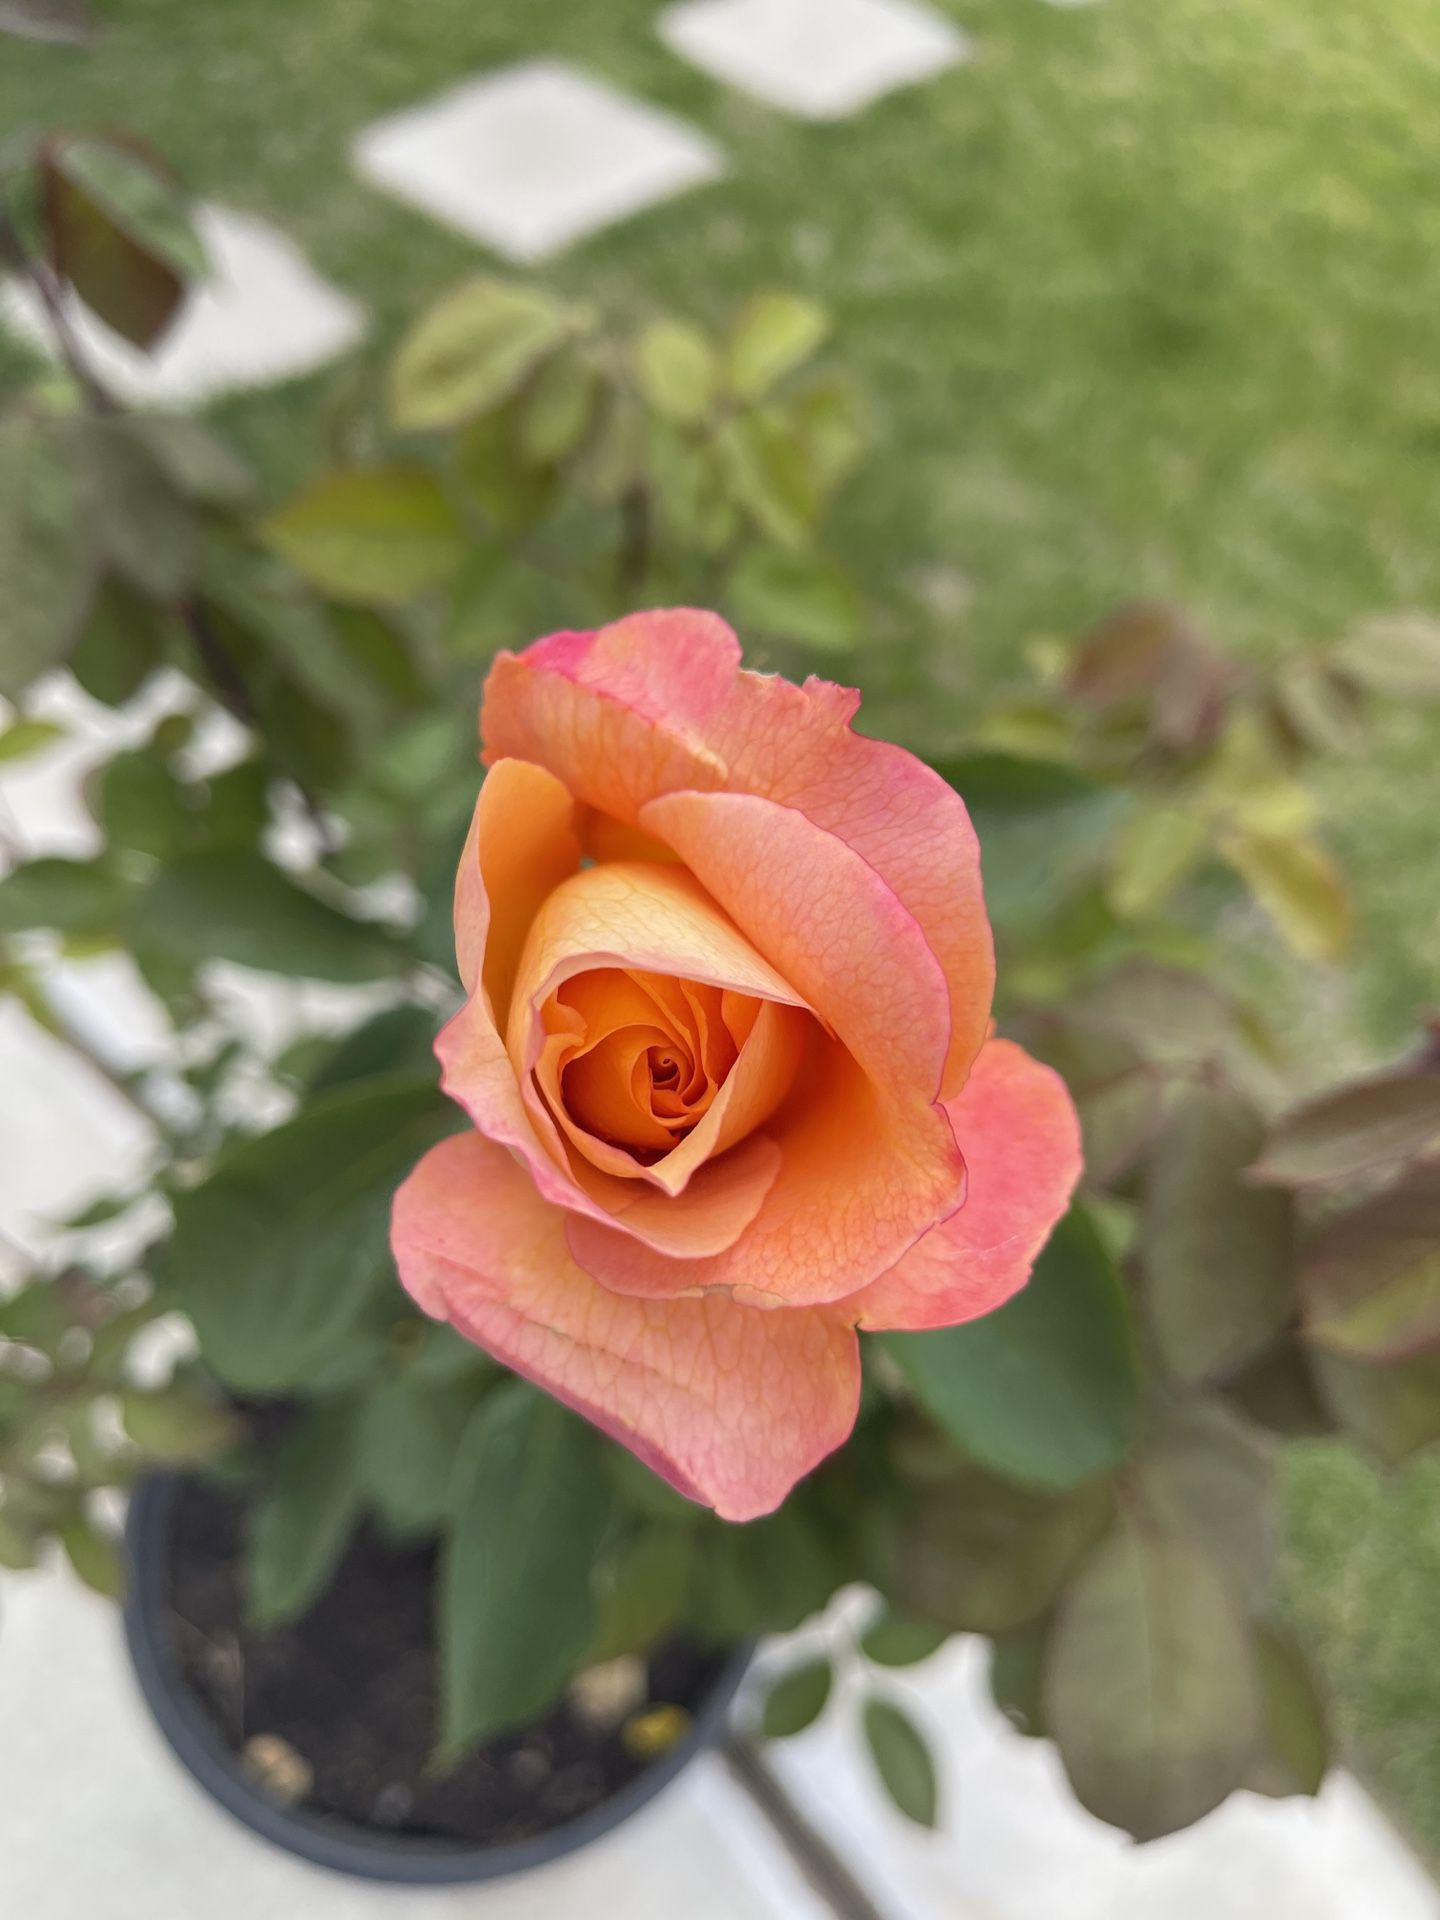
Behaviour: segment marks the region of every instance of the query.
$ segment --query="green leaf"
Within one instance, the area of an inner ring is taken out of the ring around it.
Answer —
[[[29,1281],[15,1292],[0,1300],[0,1337],[33,1347],[38,1351],[52,1355],[57,1351],[72,1323],[61,1289],[53,1277],[43,1276]]]
[[[1293,1109],[1272,1126],[1260,1157],[1249,1172],[1254,1179],[1290,1186],[1346,1180],[1440,1148],[1440,1073],[1430,1069],[1409,1069],[1335,1089]]]
[[[856,469],[864,450],[866,437],[859,409],[851,391],[844,384],[835,383],[810,388],[789,402],[785,409],[806,452],[808,464],[822,495],[828,497]]]
[[[187,204],[154,156],[138,144],[82,137],[47,143],[42,156],[46,223],[52,265],[92,310],[113,329],[141,348],[151,348],[168,328],[183,301],[187,282],[204,278],[208,264],[191,225]]]
[[[813,302],[782,292],[761,293],[749,302],[736,321],[728,346],[727,365],[729,390],[742,402],[753,403],[762,399],[785,378],[814,356],[831,330],[827,313]]]
[[[1299,834],[1288,836],[1252,832],[1227,835],[1220,849],[1260,905],[1267,911],[1286,940],[1301,957],[1320,962],[1335,962],[1350,942],[1352,914],[1342,879],[1332,858],[1320,844]]]
[[[259,480],[251,466],[212,428],[194,416],[169,413],[135,413],[125,422],[131,439],[143,447],[177,492],[198,504],[220,508],[243,508],[258,498]]]
[[[803,444],[780,417],[770,412],[756,412],[731,419],[715,441],[730,492],[764,537],[787,549],[803,549],[809,542],[820,508],[820,493]]]
[[[938,1790],[933,1760],[926,1740],[905,1712],[896,1703],[873,1695],[866,1700],[863,1711],[863,1725],[867,1747],[881,1781],[894,1804],[909,1819],[928,1830],[937,1826]]]
[[[1318,1395],[1306,1354],[1294,1339],[1288,1335],[1225,1383],[1225,1397],[1250,1421],[1281,1437],[1313,1437],[1331,1432],[1334,1426]]]
[[[324,1057],[308,1079],[309,1093],[316,1094],[383,1074],[401,1072],[420,1074],[428,1070],[438,1026],[432,1010],[407,1005],[384,1009],[327,1049]]]
[[[104,1597],[114,1599],[122,1596],[126,1586],[125,1566],[120,1546],[114,1537],[102,1531],[82,1514],[77,1514],[61,1528],[60,1539],[73,1570],[83,1583]]]
[[[510,1383],[492,1393],[470,1423],[455,1464],[455,1519],[445,1547],[440,1600],[443,1750],[448,1756],[536,1714],[560,1693],[593,1637],[592,1566],[607,1519],[606,1486],[593,1438],[579,1422],[553,1401],[521,1383]]]
[[[1060,1603],[1045,1657],[1043,1713],[1077,1797],[1089,1811],[1144,1841],[1187,1826],[1218,1806],[1243,1779],[1260,1734],[1260,1700],[1248,1634],[1233,1592],[1210,1558],[1195,1546],[1146,1529],[1121,1527],[1092,1554]]]
[[[750,550],[732,574],[727,588],[733,599],[740,628],[825,650],[846,651],[860,639],[859,601],[852,581],[838,566],[808,555],[760,548]]]
[[[579,484],[588,498],[597,506],[613,506],[644,480],[647,447],[646,418],[643,408],[627,389],[616,387],[605,396],[595,428],[586,443],[578,471]]]
[[[21,718],[16,719],[0,731],[0,763],[20,761],[46,749],[56,741],[64,737],[63,729],[48,720]]]
[[[1277,1628],[1263,1621],[1254,1631],[1254,1649],[1262,1700],[1262,1745],[1243,1782],[1248,1789],[1271,1797],[1318,1794],[1331,1760],[1331,1744],[1324,1704],[1314,1676],[1298,1646]]]
[[[577,327],[577,316],[541,291],[479,276],[452,290],[422,315],[402,341],[391,367],[388,392],[391,424],[402,432],[453,428],[477,417],[512,396],[548,355]]]
[[[119,754],[99,772],[96,814],[110,845],[141,852],[161,860],[178,855],[188,842],[195,838],[197,815],[188,795],[151,749]]]
[[[1206,847],[1209,829],[1205,817],[1196,807],[1151,805],[1132,817],[1114,846],[1108,894],[1115,911],[1126,919],[1142,918],[1163,908],[1180,884],[1196,866]]]
[[[475,1403],[475,1394],[465,1386],[442,1388],[410,1374],[387,1382],[364,1400],[359,1439],[359,1472],[365,1494],[388,1526],[400,1533],[424,1532],[439,1527],[449,1509],[449,1491],[452,1468]]]
[[[1026,1286],[997,1312],[960,1326],[921,1333],[892,1333],[879,1336],[926,1408],[969,1454],[998,1472],[1038,1486],[1063,1488],[1115,1464],[1127,1452],[1133,1433],[1138,1384],[1135,1341],[1124,1289],[1114,1266],[1088,1219],[1077,1208],[1058,1226]]]
[[[548,467],[567,458],[578,450],[592,422],[599,397],[597,373],[585,358],[572,353],[555,353],[539,368],[525,396],[517,428],[517,446],[523,460],[531,466]]]
[[[407,637],[390,620],[371,609],[338,605],[328,609],[331,642],[322,672],[314,677],[317,692],[332,699],[337,708],[354,713],[358,723],[369,725],[380,737],[386,737],[398,718],[424,709],[430,690]]]
[[[1306,1340],[1341,1356],[1376,1361],[1401,1360],[1440,1347],[1440,1161],[1418,1164],[1385,1191],[1329,1221],[1303,1253],[1300,1278]]]
[[[1042,1686],[1046,1631],[1041,1624],[1025,1631],[998,1636],[992,1641],[989,1677],[991,1694],[995,1704],[1015,1729],[1026,1737],[1039,1738],[1045,1735],[1042,1701]]]
[[[228,1449],[239,1438],[240,1426],[231,1408],[212,1397],[182,1385],[150,1390],[128,1389],[120,1397],[120,1414],[126,1433],[148,1456],[167,1463],[190,1464],[208,1460]]]
[[[205,828],[212,849],[253,849],[260,840],[269,821],[268,782],[264,763],[257,758],[238,763],[219,774],[210,776],[206,783],[208,805],[205,810]]]
[[[648,403],[665,418],[683,426],[698,424],[706,418],[715,403],[720,372],[714,351],[704,334],[692,324],[667,319],[655,322],[641,333],[634,348],[635,375],[641,392]]]
[[[489,1355],[466,1340],[451,1325],[421,1320],[417,1322],[417,1337],[407,1368],[407,1377],[417,1383],[447,1387],[463,1379],[473,1385],[481,1378],[492,1375],[498,1370],[498,1365]]]
[[[300,1387],[313,1391],[313,1376],[358,1346],[361,1360],[368,1354],[367,1319],[396,1287],[388,1250],[389,1211],[393,1189],[423,1151],[455,1128],[461,1117],[430,1082],[403,1077],[371,1079],[314,1099],[290,1123],[226,1150],[204,1183],[176,1196],[171,1262],[178,1299],[195,1324],[203,1357],[225,1383],[240,1392],[281,1393]]]
[[[766,1696],[762,1720],[762,1731],[767,1738],[788,1738],[803,1731],[817,1720],[825,1708],[832,1688],[833,1673],[829,1658],[815,1658],[795,1667],[780,1675],[771,1685]]]
[[[888,1613],[868,1629],[861,1639],[862,1651],[870,1661],[887,1667],[906,1667],[928,1659],[943,1646],[949,1636],[945,1630],[928,1623],[911,1620]]]
[[[70,936],[117,935],[130,891],[104,859],[80,861],[46,857],[14,869],[0,887],[0,933],[45,928]]]
[[[337,472],[324,478],[266,522],[264,531],[271,545],[309,582],[340,601],[395,606],[445,582],[458,569],[467,548],[464,532],[442,489],[430,474],[416,467],[395,466]]]
[[[179,599],[194,582],[200,563],[201,529],[193,506],[177,488],[149,446],[127,418],[88,419],[77,426],[81,455],[92,474],[97,533],[106,559],[121,577],[149,600],[165,604]]]
[[[257,1626],[267,1627],[295,1618],[317,1599],[333,1576],[358,1521],[362,1503],[358,1472],[358,1407],[350,1402],[310,1408],[282,1446],[271,1481],[252,1516],[246,1566],[248,1609]]]
[[[620,1510],[679,1525],[700,1520],[697,1507],[631,1452],[617,1443],[603,1448],[603,1464]]]
[[[1222,1085],[1200,1083],[1187,1088],[1176,1102],[1150,1160],[1145,1189],[1141,1246],[1149,1315],[1161,1357],[1172,1375],[1187,1383],[1224,1378],[1264,1349],[1296,1310],[1294,1218],[1288,1195],[1251,1186],[1244,1177],[1263,1140],[1263,1124],[1246,1101]]]
[[[0,419],[0,577],[5,583],[0,599],[0,695],[13,701],[45,670],[60,663],[71,650],[94,586],[98,559],[79,476],[70,454],[69,440],[40,414],[21,407]]]
[[[1022,1020],[1012,1036],[1061,1074],[1074,1101],[1082,1128],[1086,1186],[1102,1190],[1128,1173],[1157,1130],[1161,1108],[1161,1078],[1131,1042],[1105,1032],[1091,1030],[1062,1011]]]
[[[903,1519],[886,1596],[908,1613],[951,1630],[998,1634],[1030,1625],[1047,1611],[1080,1557],[1091,1547],[1109,1520],[1112,1499],[1104,1482],[1090,1480],[1061,1495],[1042,1493],[1001,1480],[977,1468],[959,1469],[925,1487]]]
[[[1052,916],[1061,900],[1099,871],[1109,836],[1131,807],[1130,800],[1059,764],[985,752],[938,763],[936,770],[960,793],[969,811],[984,852],[987,908],[1000,934],[1016,938]]]
[[[1090,1033],[1131,1045],[1141,1058],[1159,1067],[1191,1067],[1227,1059],[1237,1046],[1237,1010],[1223,992],[1201,974],[1138,958],[1109,969],[1099,980],[1067,1002],[1066,1015]]]
[[[111,706],[122,705],[138,692],[161,659],[164,615],[126,582],[110,574],[101,581],[70,658],[70,668],[80,685],[94,699]]]
[[[1429,1352],[1401,1361],[1381,1364],[1338,1356],[1317,1348],[1312,1350],[1311,1365],[1320,1398],[1344,1431],[1386,1464],[1397,1465],[1440,1440],[1440,1354]]]
[[[826,1606],[840,1579],[832,1543],[811,1514],[793,1502],[776,1513],[741,1527],[714,1521],[703,1526],[695,1578],[688,1604],[688,1617],[706,1639],[725,1643],[765,1633],[790,1631]]]
[[[1131,1470],[1149,1522],[1170,1537],[1202,1546],[1226,1576],[1233,1590],[1249,1603],[1262,1601],[1272,1578],[1279,1528],[1275,1491],[1275,1447],[1219,1401],[1187,1400],[1165,1404],[1152,1415],[1144,1446]]]
[[[740,524],[737,509],[726,491],[725,476],[711,444],[690,440],[678,429],[658,420],[651,422],[648,438],[650,503],[658,525],[662,545],[670,545],[677,553],[706,557],[717,556],[735,540]]]
[[[176,965],[193,967],[214,959],[307,978],[363,983],[396,972],[405,955],[394,935],[378,924],[354,920],[296,884],[257,852],[229,847],[186,854],[167,865],[137,897],[129,915],[129,933],[134,946],[163,953]]]
[[[586,1665],[599,1664],[625,1654],[642,1652],[673,1627],[683,1609],[695,1562],[695,1537],[688,1525],[647,1525],[628,1542],[610,1569],[600,1591],[596,1631],[585,1657]]]

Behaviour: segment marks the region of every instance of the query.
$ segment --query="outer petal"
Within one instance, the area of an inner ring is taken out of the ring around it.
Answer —
[[[524,1155],[542,1192],[554,1201],[604,1213],[548,1155],[527,1112],[503,1038],[514,974],[534,917],[555,885],[578,869],[582,853],[574,831],[574,800],[558,779],[541,767],[518,761],[498,761],[482,786],[457,874],[455,900],[457,960],[470,999],[438,1036],[435,1049],[442,1067],[442,1085],[485,1134]]]
[[[964,1207],[931,1231],[887,1273],[841,1305],[862,1328],[920,1330],[957,1324],[993,1310],[1023,1286],[1053,1227],[1066,1209],[1082,1168],[1080,1129],[1071,1098],[1061,1078],[1010,1041],[994,1038],[983,1047],[962,1093],[947,1106],[968,1167],[968,1188]]]
[[[950,1005],[945,978],[916,921],[881,876],[850,846],[820,829],[802,811],[744,794],[684,792],[658,798],[642,809],[642,825],[666,838],[694,876],[809,1006],[827,1022],[873,1080],[930,1101],[938,1097],[949,1037]]]
[[[455,905],[458,963],[467,991],[474,991],[480,977],[497,1023],[502,1030],[516,970],[531,924],[552,889],[581,866],[581,846],[574,827],[575,804],[567,789],[541,766],[518,761],[497,762],[482,785],[457,878]]]
[[[921,928],[949,984],[952,1016],[944,1095],[956,1093],[985,1035],[994,979],[993,949],[981,889],[978,845],[962,800],[934,772],[900,748],[853,733],[856,694],[813,678],[800,688],[780,678],[740,671],[738,643],[729,628],[713,614],[678,610],[638,614],[593,633],[559,633],[518,655],[500,654],[488,680],[481,728],[488,760],[514,754],[549,766],[579,800],[629,826],[647,801],[682,788],[753,794],[796,809],[852,848],[877,871]]]
[[[858,1405],[859,1365],[855,1333],[831,1316],[814,1311],[762,1312],[720,1297],[652,1303],[610,1295],[576,1267],[565,1247],[562,1215],[539,1199],[526,1172],[501,1148],[471,1132],[442,1141],[423,1158],[396,1195],[391,1240],[402,1280],[420,1305],[602,1427],[688,1496],[712,1505],[723,1518],[746,1521],[774,1509],[797,1482],[850,1434]]]

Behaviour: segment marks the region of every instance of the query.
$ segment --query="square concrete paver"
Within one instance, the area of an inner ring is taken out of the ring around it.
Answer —
[[[700,131],[561,62],[535,59],[477,77],[428,102],[373,124],[356,137],[352,155],[362,176],[518,263],[539,260],[606,226],[718,177],[726,170],[720,150]]]
[[[969,57],[971,42],[957,26],[917,0],[683,0],[662,13],[658,31],[672,49],[713,75],[793,115],[821,121],[846,118],[894,89],[926,80]]]
[[[128,403],[174,406],[197,404],[234,390],[274,384],[314,371],[350,347],[364,333],[365,315],[357,302],[320,277],[288,236],[256,216],[208,204],[196,213],[196,226],[210,262],[211,277],[193,292],[174,325],[151,354],[136,348],[72,300],[72,322],[87,359],[104,385]],[[30,290],[12,281],[0,289],[0,317],[20,336],[50,354],[50,334],[39,306]]]

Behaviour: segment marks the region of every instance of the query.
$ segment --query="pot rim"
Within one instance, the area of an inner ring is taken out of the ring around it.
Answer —
[[[647,1805],[702,1751],[718,1743],[751,1660],[752,1646],[738,1645],[694,1713],[688,1731],[632,1781],[595,1808],[532,1838],[486,1847],[373,1831],[321,1814],[286,1807],[267,1797],[243,1768],[184,1681],[165,1630],[170,1519],[183,1474],[168,1472],[146,1476],[132,1492],[124,1531],[129,1578],[122,1614],[126,1643],[140,1692],[167,1744],[196,1782],[237,1820],[268,1841],[311,1863],[367,1880],[407,1885],[478,1884],[532,1871],[601,1838]]]

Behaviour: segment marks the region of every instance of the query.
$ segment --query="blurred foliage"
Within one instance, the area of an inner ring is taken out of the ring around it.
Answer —
[[[1086,1188],[1020,1297],[975,1325],[866,1342],[867,1383],[856,1435],[771,1517],[737,1529],[684,1502],[629,1456],[413,1309],[395,1284],[385,1237],[391,1191],[421,1150],[462,1120],[438,1091],[428,1041],[456,1000],[448,895],[475,788],[474,691],[498,643],[664,600],[711,603],[782,664],[846,649],[867,618],[861,590],[824,543],[827,509],[865,450],[858,406],[824,362],[829,318],[806,298],[762,292],[716,331],[664,314],[616,331],[593,310],[524,285],[473,277],[418,317],[374,399],[357,384],[326,423],[333,458],[289,500],[270,504],[226,440],[191,418],[121,410],[84,363],[67,320],[71,295],[141,346],[163,338],[200,266],[183,199],[156,158],[127,139],[71,134],[17,141],[0,160],[0,246],[51,316],[63,371],[22,392],[0,420],[0,690],[17,705],[0,757],[43,753],[55,736],[26,706],[38,678],[66,667],[93,700],[122,706],[163,666],[183,674],[190,702],[96,772],[87,788],[103,851],[16,864],[0,895],[0,984],[67,1045],[82,1046],[46,991],[55,953],[127,952],[173,1024],[185,1098],[171,1113],[147,1076],[96,1063],[157,1125],[153,1180],[173,1222],[121,1275],[35,1274],[0,1308],[0,1547],[22,1565],[53,1535],[91,1584],[113,1588],[120,1572],[93,1499],[153,1461],[223,1462],[254,1482],[250,1601],[258,1620],[284,1620],[320,1592],[362,1515],[394,1538],[441,1537],[438,1625],[447,1754],[536,1713],[586,1669],[679,1628],[717,1643],[795,1626],[851,1581],[876,1588],[887,1612],[858,1643],[860,1723],[881,1785],[912,1820],[933,1824],[940,1798],[925,1739],[882,1678],[962,1630],[994,1638],[996,1698],[1029,1732],[1054,1739],[1081,1801],[1141,1838],[1187,1825],[1239,1787],[1313,1793],[1330,1756],[1326,1711],[1272,1603],[1274,1455],[1281,1436],[1344,1431],[1392,1463],[1440,1438],[1440,1062],[1433,1034],[1385,1074],[1289,1105],[1289,1061],[1215,965],[1217,915],[1254,906],[1303,961],[1332,965],[1350,938],[1350,905],[1308,778],[1318,759],[1357,750],[1375,702],[1440,693],[1440,630],[1418,617],[1242,673],[1175,608],[1131,604],[1068,646],[1037,649],[1028,683],[980,713],[938,764],[976,817],[1001,959],[1001,1025],[1064,1073],[1082,1113]],[[336,1042],[312,1035],[271,1059],[223,1028],[210,975],[213,960],[371,989],[378,1008]],[[162,1390],[134,1386],[128,1336],[173,1307],[195,1328],[201,1360]],[[798,1734],[837,1692],[828,1658],[782,1674],[764,1711],[772,1735]],[[193,750],[197,723],[217,705],[242,728],[240,756],[217,768]],[[288,1109],[278,1126],[239,1097],[259,1079]],[[255,1443],[274,1402],[289,1416],[278,1445]]]

